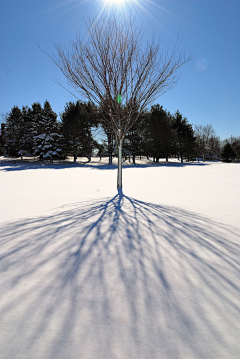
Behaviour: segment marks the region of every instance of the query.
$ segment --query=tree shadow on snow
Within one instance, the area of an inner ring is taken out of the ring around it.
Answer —
[[[31,169],[48,169],[57,170],[71,168],[89,168],[97,170],[116,170],[118,164],[113,164],[111,165],[102,163],[98,163],[92,164],[94,163],[80,162],[72,163],[68,162],[64,163],[63,162],[50,164],[49,162],[18,162],[15,164],[12,162],[0,162],[0,171],[6,172],[17,171],[21,171]],[[173,167],[177,168],[179,167],[198,166],[200,167],[209,165],[209,163],[187,162],[182,163],[172,162],[162,162],[158,163],[150,162],[147,164],[139,164],[133,165],[135,164],[123,162],[123,168],[138,168],[161,167]]]
[[[147,203],[127,196],[120,192],[111,199],[91,200],[62,207],[53,215],[14,222],[3,225],[0,236],[0,328],[0,358],[16,358],[18,353],[27,358],[91,358],[165,358],[236,358],[240,356],[239,333],[240,307],[240,264],[239,231],[212,221],[199,215],[176,208]]]

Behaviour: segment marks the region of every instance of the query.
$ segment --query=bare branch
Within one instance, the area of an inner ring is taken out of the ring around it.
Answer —
[[[127,133],[147,107],[157,98],[173,87],[178,82],[177,70],[184,64],[189,61],[191,57],[185,57],[184,53],[179,52],[178,38],[170,55],[167,50],[160,52],[160,41],[156,43],[154,37],[144,47],[143,32],[135,26],[135,20],[123,18],[119,15],[114,14],[109,17],[104,15],[96,21],[93,17],[88,18],[87,23],[88,38],[85,42],[79,34],[65,47],[61,45],[55,44],[55,52],[44,51],[53,63],[57,65],[68,81],[68,85],[84,98],[102,108],[105,114],[99,121],[103,123],[114,132],[117,145],[122,144]],[[117,104],[117,94],[122,94],[122,104]]]

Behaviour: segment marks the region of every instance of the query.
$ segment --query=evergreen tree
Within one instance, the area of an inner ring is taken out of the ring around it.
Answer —
[[[33,151],[34,137],[34,123],[32,118],[31,109],[27,107],[23,106],[22,109],[22,131],[20,143],[21,151],[20,149],[19,153],[21,156],[21,160],[23,155],[31,155]]]
[[[189,161],[191,156],[192,157],[195,155],[196,139],[194,136],[194,132],[192,128],[192,125],[188,123],[187,119],[182,116],[179,111],[176,111],[176,112],[172,119],[172,129],[175,131],[176,135],[176,146],[178,157],[179,155],[181,159],[181,163],[183,163],[183,157],[187,157]]]
[[[126,135],[124,143],[123,152],[127,153],[125,155],[129,154],[129,160],[130,158],[130,153],[132,156],[132,160],[134,165],[135,163],[136,156],[141,154],[142,144],[143,139],[141,131],[142,126],[142,120],[140,117],[139,120],[134,124]]]
[[[105,138],[103,141],[103,145],[106,146],[107,146],[107,151],[109,159],[109,163],[107,164],[112,164],[112,161],[114,149],[116,147],[115,144],[115,137],[114,133],[111,128],[111,127],[106,125],[106,121],[111,121],[109,116],[105,113],[103,104],[102,103],[99,107],[98,114],[98,118],[105,135],[106,140]]]
[[[30,112],[31,122],[32,126],[31,130],[32,140],[32,154],[39,157],[40,160],[43,160],[43,153],[41,153],[41,143],[40,141],[37,145],[38,140],[37,136],[41,135],[44,131],[44,124],[42,118],[42,107],[40,103],[35,102],[34,104],[33,102]],[[39,146],[39,148],[36,147]]]
[[[5,130],[5,134],[4,139],[5,137],[4,152],[7,154],[15,157],[18,156],[19,152],[21,149],[21,139],[23,131],[22,113],[18,106],[14,106],[10,112],[6,119]]]
[[[185,130],[184,139],[184,147],[183,151],[185,156],[187,157],[187,161],[193,160],[196,156],[196,138],[194,135],[194,131],[191,124],[187,124],[187,126]]]
[[[231,136],[230,140],[227,141],[231,144],[231,146],[235,153],[237,159],[240,159],[240,137],[237,137]]]
[[[64,108],[64,112],[61,113],[61,131],[64,137],[64,140],[66,153],[70,152],[69,151],[73,153],[74,158],[74,162],[76,162],[77,158],[77,154],[80,144],[82,137],[81,132],[80,111],[80,107],[76,104],[72,102],[68,102]]]
[[[47,159],[51,161],[56,158],[60,158],[64,157],[63,150],[63,136],[59,132],[56,113],[54,113],[49,102],[45,101],[43,109],[42,109],[40,104],[34,104],[33,107],[34,122],[35,132],[33,149],[34,151],[34,155],[40,156],[40,160]]]
[[[239,160],[240,158],[240,145],[237,145],[235,149],[236,158]]]
[[[4,153],[5,136],[5,123],[1,123],[0,142],[0,155],[3,155]]]
[[[174,152],[175,140],[175,134],[171,126],[171,115],[158,104],[151,107],[151,111],[145,116],[145,149],[154,159],[154,161],[158,162],[160,158],[165,157],[167,161],[169,156]]]
[[[230,143],[226,143],[224,147],[222,152],[222,156],[223,160],[227,162],[233,159],[235,159],[236,155]]]
[[[67,103],[64,110],[61,114],[61,130],[64,137],[65,151],[68,152],[73,153],[75,163],[77,159],[77,155],[84,156],[88,157],[89,162],[90,161],[94,147],[94,142],[91,131],[91,127],[95,125],[95,116],[96,111],[91,104],[88,104],[78,101],[75,103],[71,102]]]

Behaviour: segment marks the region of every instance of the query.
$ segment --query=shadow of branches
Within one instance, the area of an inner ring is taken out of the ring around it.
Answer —
[[[111,165],[103,163],[98,163],[76,162],[77,163],[70,162],[56,161],[56,159],[52,165],[48,162],[18,162],[14,164],[12,160],[12,162],[0,162],[0,171],[7,172],[16,171],[20,171],[32,169],[47,169],[58,170],[68,168],[79,167],[84,168],[89,168],[97,170],[116,170],[118,164],[113,164]],[[201,167],[210,165],[207,163],[188,162],[180,163],[173,162],[163,163],[156,163],[150,162],[146,164],[137,164],[127,163],[123,162],[123,168],[144,168],[164,166],[179,168],[177,167],[197,166]]]
[[[176,208],[147,203],[127,196],[120,192],[111,199],[91,200],[62,207],[53,215],[8,223],[3,226],[0,236],[0,342],[0,358],[37,358],[96,358],[100,359],[127,358],[236,358],[240,356],[239,334],[240,330],[240,264],[239,231],[212,221],[199,215]]]

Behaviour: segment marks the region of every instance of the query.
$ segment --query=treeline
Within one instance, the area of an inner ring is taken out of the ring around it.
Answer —
[[[6,154],[14,157],[33,156],[38,156],[40,160],[44,160],[65,159],[67,155],[73,154],[76,162],[77,155],[88,157],[91,161],[91,156],[96,144],[92,136],[92,127],[98,126],[93,115],[96,111],[92,105],[79,102],[75,104],[70,102],[66,105],[64,111],[60,114],[61,122],[57,121],[57,114],[53,111],[49,102],[45,101],[43,108],[39,103],[35,103],[30,107],[24,107],[21,109],[15,106],[6,117],[2,129],[0,150],[2,154]]]
[[[103,117],[103,110],[91,104],[78,101],[67,103],[63,111],[60,115],[60,121],[57,121],[57,114],[53,111],[49,102],[45,101],[43,108],[39,103],[35,103],[30,107],[14,107],[5,117],[5,122],[1,124],[0,149],[0,154],[6,154],[14,157],[33,156],[38,157],[40,161],[45,160],[64,159],[68,156],[73,156],[76,163],[77,157],[87,157],[89,162],[95,154],[101,158],[105,156],[109,157],[109,163],[112,163],[112,158],[118,155],[114,135],[109,129],[104,126]],[[225,161],[240,160],[240,137],[228,139],[221,141],[211,125],[193,127],[179,111],[172,114],[159,105],[153,105],[150,110],[143,113],[127,134],[123,148],[123,156],[134,163],[137,156],[151,157],[156,164],[162,158],[177,157],[182,161],[221,159]],[[102,135],[96,139],[96,131]],[[124,108],[120,110],[124,112]]]

